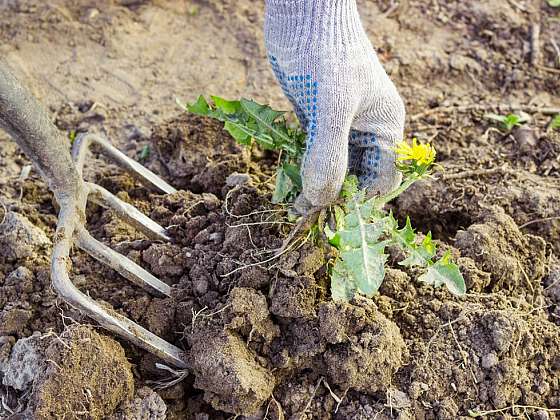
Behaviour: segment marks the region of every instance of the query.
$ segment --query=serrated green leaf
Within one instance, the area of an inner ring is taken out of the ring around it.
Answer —
[[[399,263],[399,265],[411,267],[417,266],[422,267],[426,267],[432,264],[432,259],[436,252],[436,246],[432,240],[430,231],[424,238],[420,245],[415,244],[416,240],[405,249],[403,250],[409,254],[407,258]]]
[[[276,180],[275,189],[273,194],[272,199],[273,204],[282,203],[290,193],[293,186],[290,179],[286,174],[283,168],[279,167],[276,174]]]
[[[290,179],[295,188],[299,190],[303,189],[302,188],[302,181],[299,166],[292,164],[285,163],[281,166],[286,174]]]
[[[276,148],[285,150],[290,153],[296,152],[296,149],[293,144],[294,140],[290,138],[284,121],[283,124],[278,124],[274,122],[284,115],[284,113],[279,111],[274,110],[268,106],[259,104],[251,100],[242,99],[240,102],[243,109],[257,124],[259,134],[260,133],[268,133],[267,135],[271,142],[270,148]]]
[[[403,250],[407,256],[406,258],[398,263],[399,265],[407,267],[426,267],[432,264],[431,258],[435,255],[436,247],[432,240],[431,233],[428,233],[423,240],[421,244],[417,244],[417,235],[412,227],[411,222],[408,216],[405,225],[402,229],[398,229],[398,224],[391,214],[387,225],[389,228],[389,232],[392,236],[393,242]]]
[[[241,144],[246,145],[250,145],[252,138],[252,133],[243,126],[234,122],[226,121],[224,124],[224,128],[235,140]]]
[[[341,196],[346,199],[350,199],[352,198],[358,193],[359,189],[358,187],[359,183],[358,178],[354,175],[349,175],[344,180],[341,192]]]
[[[419,281],[422,281],[435,287],[439,287],[445,285],[452,294],[459,296],[465,295],[466,289],[464,279],[457,265],[451,261],[449,252],[446,252],[442,258],[428,268],[427,272],[419,277]]]
[[[221,110],[224,114],[228,115],[232,115],[238,113],[241,108],[240,101],[230,101],[220,97],[216,96],[210,96],[215,105],[217,109]]]
[[[558,115],[556,115],[552,120],[549,127],[553,130],[560,130],[560,114]],[[559,4],[558,8],[559,6],[560,8],[560,0],[558,0]]]
[[[268,106],[259,104],[252,100],[242,99],[238,101],[232,101],[216,96],[211,96],[214,105],[210,105],[204,97],[200,96],[197,101],[193,104],[182,107],[193,113],[213,118],[223,122],[225,130],[239,143],[249,147],[254,141],[260,148],[275,150],[284,152],[281,156],[284,173],[276,179],[277,188],[274,199],[293,200],[302,189],[302,183],[299,170],[305,147],[305,133],[297,126],[292,128],[288,126],[284,116],[284,112],[274,110]],[[290,180],[288,184],[286,177]]]
[[[268,106],[259,104],[254,101],[245,99],[241,99],[240,102],[242,107],[245,112],[253,117],[263,129],[267,129],[273,132],[275,132],[277,128],[273,125],[276,120],[284,114],[283,112],[274,110]],[[285,141],[290,141],[287,137]]]
[[[341,268],[337,271],[347,276],[346,281],[352,284],[351,288],[370,297],[378,290],[384,278],[385,272],[384,266],[388,256],[384,252],[387,241],[379,240],[385,231],[385,220],[380,220],[372,223],[368,222],[372,207],[371,200],[361,202],[354,196],[348,207],[350,212],[344,217],[343,228],[337,231],[332,240],[340,251],[340,256],[337,262]]]
[[[404,243],[409,244],[414,244],[414,242],[416,238],[416,234],[413,228],[412,227],[410,217],[407,216],[405,224],[405,226],[401,229],[397,231],[398,235],[400,236]]]
[[[331,276],[331,295],[334,301],[343,301],[347,302],[351,300],[355,296],[357,290],[355,284],[350,280],[350,276],[341,260],[337,260],[337,261],[332,269]]]
[[[433,243],[432,236],[431,232],[428,232],[424,238],[421,245],[421,250],[425,253],[426,257],[431,259],[435,254],[436,252],[436,245]]]
[[[204,96],[200,95],[195,103],[191,104],[187,104],[186,107],[187,111],[198,115],[204,116],[208,116],[209,110],[210,112],[210,107]],[[176,102],[182,106],[179,101]]]
[[[403,260],[397,263],[400,265],[404,267],[424,267],[428,266],[428,262],[425,260],[417,250],[410,250],[410,248],[407,257]]]
[[[363,246],[357,249],[353,249],[341,251],[341,256],[352,283],[355,285],[358,291],[368,297],[372,297],[379,289],[385,276],[385,263],[389,255],[384,254],[384,250],[386,243],[381,242],[371,246],[372,245]]]

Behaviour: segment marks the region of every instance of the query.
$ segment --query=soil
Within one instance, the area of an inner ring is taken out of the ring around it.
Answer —
[[[189,369],[176,375],[157,367],[155,357],[90,325],[86,317],[56,297],[50,285],[48,261],[57,212],[46,185],[34,171],[25,177],[27,159],[0,132],[0,381],[0,418],[75,418],[224,419],[236,416],[273,419],[460,418],[481,413],[493,418],[556,418],[560,407],[560,241],[560,131],[549,130],[550,108],[560,108],[560,59],[555,49],[560,31],[559,11],[539,2],[358,1],[365,26],[408,107],[407,136],[434,142],[442,170],[431,179],[408,190],[391,205],[401,221],[409,214],[419,231],[432,231],[442,251],[450,249],[466,279],[469,294],[462,299],[418,282],[416,270],[405,271],[391,258],[384,285],[373,299],[358,298],[348,304],[332,303],[326,266],[329,253],[302,237],[295,248],[277,259],[271,258],[293,226],[286,221],[286,207],[270,205],[275,153],[241,150],[216,122],[182,113],[174,104],[176,95],[190,101],[202,92],[232,98],[244,96],[288,109],[266,61],[262,36],[263,4],[249,1],[88,1],[0,2],[0,51],[52,112],[61,131],[98,131],[182,191],[158,196],[94,154],[84,174],[168,228],[172,242],[150,241],[118,219],[114,213],[90,204],[87,229],[95,236],[172,285],[172,298],[154,298],[77,249],[72,251],[72,280],[82,291],[186,350]],[[527,111],[531,121],[508,134],[498,129],[484,114]],[[531,30],[540,24],[538,61],[532,60]],[[37,362],[36,375],[23,375]]]

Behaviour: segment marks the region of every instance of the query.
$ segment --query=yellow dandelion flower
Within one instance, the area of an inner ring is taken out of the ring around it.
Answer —
[[[412,146],[404,141],[400,142],[395,150],[397,154],[397,161],[415,161],[419,165],[429,165],[434,162],[436,155],[436,151],[432,145],[428,144],[419,143],[417,139],[413,137]]]

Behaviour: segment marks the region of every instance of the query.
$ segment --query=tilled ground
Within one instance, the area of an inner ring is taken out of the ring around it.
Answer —
[[[45,184],[34,175],[19,181],[17,175],[26,163],[9,143],[0,142],[2,199],[11,212],[0,211],[0,349],[1,417],[20,412],[35,418],[202,418],[220,419],[239,414],[261,418],[455,418],[485,412],[494,417],[554,418],[560,406],[560,271],[558,263],[560,220],[560,133],[548,129],[550,108],[560,104],[555,96],[560,89],[554,41],[560,28],[557,13],[542,2],[471,4],[408,1],[395,8],[383,3],[360,2],[367,28],[379,24],[378,51],[409,105],[408,135],[434,142],[442,169],[434,179],[413,187],[392,205],[401,220],[408,214],[420,231],[432,231],[442,250],[451,249],[466,278],[469,294],[461,300],[417,282],[418,272],[405,271],[391,260],[385,283],[374,300],[359,299],[345,306],[331,302],[326,271],[327,250],[302,237],[295,248],[278,259],[270,259],[292,226],[286,222],[285,208],[269,204],[275,155],[253,151],[250,160],[215,122],[170,111],[148,119],[150,131],[144,133],[146,103],[133,113],[135,124],[126,140],[128,154],[137,156],[145,146],[152,152],[143,162],[183,191],[169,196],[153,195],[111,166],[95,164],[87,175],[169,228],[173,240],[170,244],[148,241],[109,212],[92,205],[88,211],[88,226],[94,235],[173,285],[172,299],[153,298],[76,249],[72,257],[72,279],[80,289],[186,350],[190,368],[181,382],[171,385],[173,375],[154,366],[156,359],[124,342],[116,342],[57,298],[50,287],[48,259],[57,213]],[[75,21],[88,27],[87,42],[107,42],[131,19],[151,17],[154,25],[188,12],[165,5],[110,6],[95,23],[90,22],[93,5],[60,2],[53,10],[39,3],[34,9],[8,8],[10,18],[0,23],[3,38],[20,42],[23,53],[31,51],[16,22],[29,23],[30,34],[42,34],[40,15],[68,36]],[[201,22],[218,26],[225,15],[237,39],[252,39],[241,53],[258,57],[247,69],[251,76],[265,67],[253,34],[259,32],[262,5],[210,2],[188,3],[199,8]],[[57,124],[64,130],[126,127],[127,104],[106,111],[73,102],[57,107]],[[498,131],[483,115],[523,110],[532,117],[525,129],[506,133]],[[531,26],[541,23],[538,63],[532,60]],[[256,21],[254,31],[242,22]],[[379,19],[377,10],[392,12]],[[76,37],[78,51],[86,42]],[[415,48],[421,38],[427,47]]]

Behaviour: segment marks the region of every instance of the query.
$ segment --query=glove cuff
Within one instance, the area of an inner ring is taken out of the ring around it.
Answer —
[[[356,0],[266,0],[265,25],[265,36],[267,45],[271,50],[275,47],[291,50],[304,49],[308,51],[310,46],[316,50],[322,47],[347,47],[364,39],[365,34],[360,19],[357,7]]]

